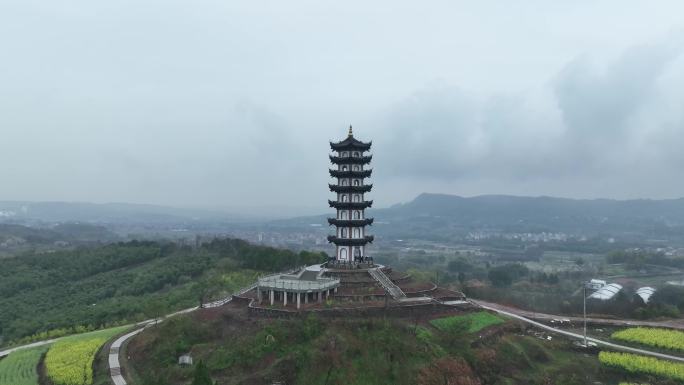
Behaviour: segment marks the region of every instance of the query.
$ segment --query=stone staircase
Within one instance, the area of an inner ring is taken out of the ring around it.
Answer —
[[[375,268],[367,270],[369,273],[394,299],[399,301],[405,299],[406,297],[405,293],[398,286],[394,284],[380,268]]]

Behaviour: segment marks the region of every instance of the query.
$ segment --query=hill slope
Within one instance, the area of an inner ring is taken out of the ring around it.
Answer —
[[[259,271],[280,270],[305,263],[315,263],[324,258],[321,254],[304,252],[299,253],[252,245],[240,240],[227,239],[213,241],[196,250],[165,243],[137,241],[49,253],[21,255],[15,258],[0,259],[0,344],[39,333],[35,338],[40,339],[73,332],[75,327],[90,328],[155,317],[176,310],[197,305],[200,298],[224,296],[236,289],[252,282]]]

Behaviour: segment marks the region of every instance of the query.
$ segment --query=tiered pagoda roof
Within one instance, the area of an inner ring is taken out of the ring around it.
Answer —
[[[328,223],[336,228],[336,235],[327,236],[328,241],[336,245],[336,256],[339,260],[359,262],[368,261],[364,246],[373,241],[374,237],[366,234],[364,227],[373,224],[373,218],[364,218],[363,210],[372,206],[373,202],[364,200],[364,194],[372,190],[372,184],[364,184],[362,180],[371,176],[372,170],[363,168],[372,160],[372,155],[363,155],[371,146],[371,142],[361,142],[353,137],[352,129],[350,125],[348,137],[340,142],[331,142],[330,145],[335,154],[329,156],[334,169],[329,170],[330,176],[338,179],[336,184],[329,184],[329,189],[337,194],[337,200],[329,200],[329,206],[338,210],[336,217],[328,218]],[[365,219],[337,219],[341,218],[352,218],[352,212],[339,212],[348,210],[361,211],[362,213],[355,212],[354,217]]]
[[[374,236],[370,235],[360,238],[343,238],[333,235],[329,235],[327,238],[328,242],[331,242],[341,246],[363,246],[368,243],[372,243],[374,239]]]
[[[367,151],[371,148],[372,142],[363,142],[358,140],[353,137],[352,129],[350,125],[349,133],[347,138],[339,142],[330,142],[331,149],[334,151]]]
[[[348,185],[344,186],[335,184],[329,184],[329,188],[331,192],[342,193],[366,193],[371,191],[373,184],[356,186]]]
[[[331,163],[336,164],[366,164],[370,163],[372,159],[372,155],[359,156],[357,157],[353,156],[341,157],[342,156],[329,155]]]
[[[342,170],[335,170],[329,169],[330,176],[336,178],[369,178],[372,173],[372,169],[355,171],[349,170],[344,171]]]
[[[341,202],[330,200],[328,200],[330,207],[337,209],[350,210],[361,209],[365,209],[371,207],[373,202],[372,200],[360,202]]]
[[[374,219],[372,218],[358,219],[354,220],[346,219],[328,218],[329,225],[334,225],[340,227],[357,227],[361,226],[372,225]]]

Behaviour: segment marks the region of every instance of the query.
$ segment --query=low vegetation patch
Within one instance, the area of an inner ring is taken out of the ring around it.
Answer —
[[[506,322],[501,318],[488,312],[483,311],[464,315],[447,317],[435,319],[430,321],[431,324],[438,329],[445,332],[449,332],[464,331],[468,333],[475,333],[491,325],[500,324]]]
[[[684,380],[684,364],[667,361],[654,358],[627,353],[620,353],[603,351],[599,353],[599,361],[605,365],[623,369],[632,373],[640,373],[661,376],[681,381]]]
[[[0,361],[0,385],[38,385],[38,381],[37,366],[43,353],[49,348],[46,346],[19,350],[12,353],[8,356]]]
[[[107,341],[116,335],[125,331],[128,327],[115,328],[68,337],[55,343],[49,350],[45,359],[46,374],[55,385],[90,385],[93,381],[93,362],[98,351]]]
[[[651,346],[668,349],[677,350],[684,350],[684,332],[673,330],[653,328],[636,327],[634,328],[630,328],[613,333],[611,338],[631,342],[635,342]]]

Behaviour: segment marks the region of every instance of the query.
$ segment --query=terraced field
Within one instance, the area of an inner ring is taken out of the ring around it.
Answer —
[[[622,353],[602,351],[599,354],[599,360],[602,364],[622,369],[631,373],[638,373],[654,375],[680,381],[684,381],[684,364],[628,353]]]
[[[50,380],[56,385],[77,385],[92,384],[93,380],[93,362],[98,351],[106,342],[116,335],[122,333],[128,329],[128,326],[109,329],[68,337],[58,341],[50,348],[46,356],[45,361],[46,373]]]
[[[613,333],[611,337],[623,341],[634,342],[655,347],[681,351],[684,350],[684,332],[673,330],[653,328],[635,327],[637,328],[630,328]]]
[[[489,326],[505,322],[502,318],[489,312],[481,311],[460,316],[454,316],[436,319],[430,321],[431,324],[438,329],[443,331],[458,330],[464,329],[469,333],[475,333]]]
[[[48,350],[48,346],[37,347],[15,351],[5,358],[0,361],[0,385],[38,385],[38,381],[37,366],[43,353]]]

